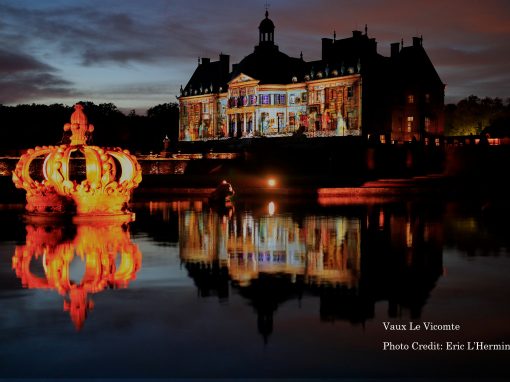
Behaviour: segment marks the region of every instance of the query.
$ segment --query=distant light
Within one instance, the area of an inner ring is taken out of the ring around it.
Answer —
[[[275,212],[275,203],[271,201],[270,203],[269,201],[268,208],[268,212],[270,216],[273,216]]]
[[[273,178],[269,178],[268,181],[268,186],[271,187],[275,187],[276,185],[276,180]]]

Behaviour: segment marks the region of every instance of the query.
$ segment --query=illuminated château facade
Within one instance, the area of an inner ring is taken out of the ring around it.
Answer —
[[[259,25],[259,43],[252,53],[230,68],[229,56],[221,53],[218,61],[212,62],[207,58],[203,58],[180,95],[179,141],[188,141],[265,136],[285,136],[300,132],[309,137],[348,136],[361,136],[386,142],[390,140],[400,142],[437,138],[443,135],[444,86],[422,46],[422,38],[413,38],[413,46],[404,47],[400,42],[391,45],[391,57],[385,57],[377,53],[377,44],[374,38],[369,38],[367,32],[354,31],[352,37],[339,40],[322,38],[322,60],[305,62],[301,53],[300,58],[294,58],[282,53],[274,42],[274,25],[267,15]]]

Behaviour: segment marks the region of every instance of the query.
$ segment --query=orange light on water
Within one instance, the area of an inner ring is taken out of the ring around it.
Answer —
[[[269,178],[267,182],[268,186],[271,187],[275,187],[276,185],[276,179],[272,178]]]

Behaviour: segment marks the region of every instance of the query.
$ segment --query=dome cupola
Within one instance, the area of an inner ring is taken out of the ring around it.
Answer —
[[[274,45],[274,31],[275,27],[274,24],[271,19],[268,18],[268,12],[266,8],[265,17],[260,23],[259,28],[259,45],[267,44],[270,45]]]

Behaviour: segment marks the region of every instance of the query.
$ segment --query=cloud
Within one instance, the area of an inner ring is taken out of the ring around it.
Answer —
[[[61,78],[55,74],[56,70],[50,66],[26,55],[0,49],[0,90],[0,103],[5,104],[10,104],[23,101],[32,98],[41,98],[63,96],[69,96],[76,93],[70,87],[71,83]]]
[[[36,51],[42,47],[49,53],[53,52],[59,56],[73,57],[83,66],[146,64],[156,64],[166,60],[169,64],[172,59],[179,59],[184,56],[195,57],[205,51],[210,52],[215,43],[207,38],[214,34],[221,36],[219,32],[222,28],[224,36],[228,36],[219,18],[207,18],[208,22],[197,23],[196,16],[185,11],[179,7],[168,8],[165,2],[153,2],[145,9],[138,3],[138,10],[127,7],[119,7],[119,2],[90,2],[85,6],[66,5],[58,7],[50,4],[43,8],[0,5],[0,12],[7,21],[3,33],[8,33],[22,41],[25,47],[31,51]],[[216,40],[218,48],[224,41]]]
[[[231,55],[231,64],[251,53],[258,42],[258,26],[264,15],[264,3],[253,2],[189,0],[183,1],[152,0],[146,3],[135,0],[90,0],[85,3],[54,0],[39,2],[28,0],[5,0],[0,3],[0,46],[7,61],[0,63],[0,73],[3,69],[9,76],[0,80],[13,92],[6,97],[21,99],[24,86],[27,90],[27,97],[35,94],[74,95],[73,87],[87,88],[87,79],[96,86],[87,90],[89,94],[110,94],[113,102],[121,97],[122,85],[153,83],[155,73],[170,73],[165,78],[173,90],[179,84],[186,83],[195,68],[197,56],[217,59],[219,52]],[[297,58],[302,50],[306,61],[320,58],[322,37],[331,37],[335,29],[338,38],[349,37],[354,29],[362,30],[367,23],[369,36],[377,39],[380,54],[389,55],[389,44],[402,38],[407,45],[413,36],[424,35],[424,45],[441,78],[448,84],[447,92],[452,88],[458,94],[475,92],[473,76],[483,76],[488,79],[501,78],[499,74],[510,72],[510,52],[508,48],[510,3],[506,0],[450,0],[418,0],[414,1],[392,0],[315,0],[277,0],[270,5],[269,13],[276,26],[275,38],[282,51]],[[507,88],[488,80],[482,86],[490,94],[498,95]],[[154,99],[149,86],[137,89],[140,98]],[[114,71],[125,75],[115,76],[115,80],[106,76]],[[2,91],[1,99],[5,98],[7,91]]]

